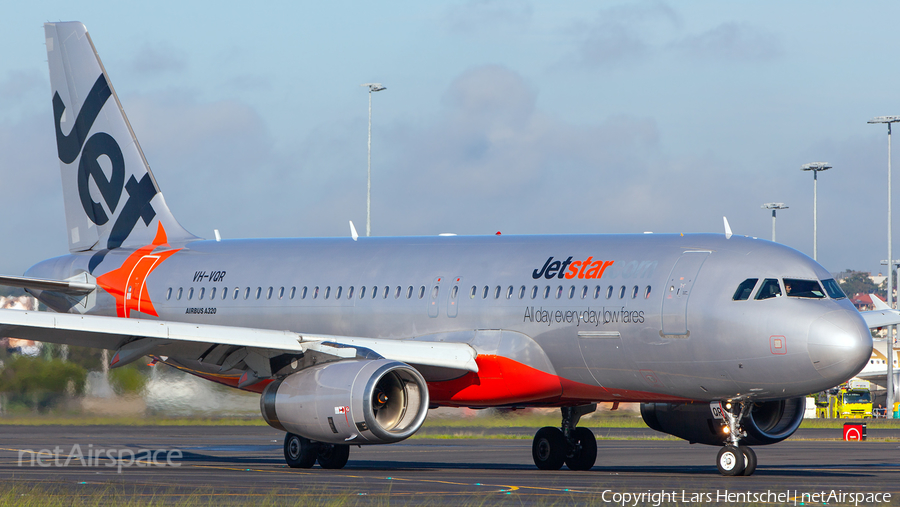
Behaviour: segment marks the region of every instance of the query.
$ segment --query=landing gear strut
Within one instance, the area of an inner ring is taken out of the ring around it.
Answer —
[[[748,415],[751,404],[747,402],[726,402],[722,407],[722,413],[727,425],[728,433],[725,446],[718,453],[716,463],[718,471],[724,476],[749,476],[753,474],[757,465],[757,457],[751,447],[740,445],[740,439],[747,435],[741,428],[741,421]]]
[[[534,437],[532,449],[533,460],[538,468],[544,470],[559,470],[564,463],[572,470],[589,470],[595,464],[597,449],[596,440],[593,434],[588,428],[576,427],[581,417],[596,410],[596,404],[571,407],[563,407],[561,428],[547,427],[541,428]]]
[[[349,445],[334,444],[312,441],[304,437],[287,432],[284,443],[284,456],[289,468],[311,468],[317,461],[322,468],[329,469],[342,469],[346,464],[349,457]]]

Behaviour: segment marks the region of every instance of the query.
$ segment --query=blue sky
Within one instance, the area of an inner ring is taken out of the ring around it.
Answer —
[[[721,232],[724,214],[736,233],[770,238],[771,218],[760,204],[783,201],[791,208],[778,214],[778,240],[812,255],[812,177],[799,166],[820,159],[835,166],[819,179],[819,259],[828,270],[877,270],[886,253],[886,127],[865,124],[873,116],[899,114],[896,22],[900,15],[897,3],[779,2],[594,2],[538,3],[503,1],[365,3],[271,2],[256,6],[234,2],[20,2],[4,8],[3,56],[0,60],[0,198],[7,216],[0,224],[0,273],[18,274],[38,260],[67,252],[55,149],[42,22],[79,20],[85,23],[173,212],[188,230],[208,238],[217,227],[225,237],[345,236],[349,219],[364,230],[367,96],[360,83],[382,82],[388,89],[373,96],[373,235],[534,233]]]

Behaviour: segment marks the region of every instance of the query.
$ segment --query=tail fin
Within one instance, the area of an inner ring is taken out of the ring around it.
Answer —
[[[197,238],[185,230],[176,220],[169,210],[84,25],[78,22],[44,24],[48,55],[57,145],[62,177],[69,246],[71,253],[151,244],[160,225],[164,229],[170,243],[179,243]]]

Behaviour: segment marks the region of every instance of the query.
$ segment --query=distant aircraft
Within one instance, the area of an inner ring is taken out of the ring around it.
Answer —
[[[869,381],[886,388],[887,384],[887,344],[886,340],[873,340],[873,349],[870,359],[856,376],[860,379]],[[872,327],[882,327],[876,325],[875,316],[887,321],[882,325],[896,324],[898,311],[891,308],[875,294],[870,294],[874,308],[872,312],[863,312],[871,316],[867,319],[872,321]],[[893,366],[894,386],[900,386],[900,366],[898,366],[898,358],[900,358],[900,347],[893,345]]]
[[[347,463],[350,445],[393,443],[415,434],[431,407],[561,407],[561,425],[537,430],[531,451],[540,469],[591,469],[598,449],[592,431],[577,424],[601,402],[640,402],[643,418],[651,428],[695,442],[721,446],[715,463],[723,475],[752,475],[757,463],[752,446],[776,443],[792,435],[802,420],[806,395],[841,384],[868,362],[873,343],[866,323],[824,268],[799,251],[766,240],[718,234],[379,237],[324,239],[203,240],[187,232],[171,214],[83,24],[72,22],[45,24],[58,152],[62,174],[70,254],[34,264],[22,277],[2,277],[1,283],[25,288],[54,312],[0,311],[0,335],[115,350],[110,367],[118,367],[147,356],[206,379],[261,394],[261,414],[270,425],[286,432],[284,455],[290,467],[341,468]]]

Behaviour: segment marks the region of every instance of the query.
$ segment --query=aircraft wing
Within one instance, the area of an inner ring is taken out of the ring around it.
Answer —
[[[163,355],[190,354],[193,350],[201,360],[207,357],[224,370],[236,367],[242,362],[260,378],[270,377],[274,372],[267,359],[288,356],[300,357],[308,353],[328,356],[325,360],[359,357],[371,357],[370,351],[384,358],[430,367],[477,372],[476,351],[466,343],[425,342],[412,340],[389,340],[357,337],[305,334],[285,331],[141,319],[131,319],[62,313],[13,310],[0,310],[0,336],[85,346],[115,350],[111,366],[121,366],[148,354]]]
[[[900,324],[900,313],[896,310],[873,310],[871,311],[860,312],[866,322],[867,326],[871,329],[887,326]]]

